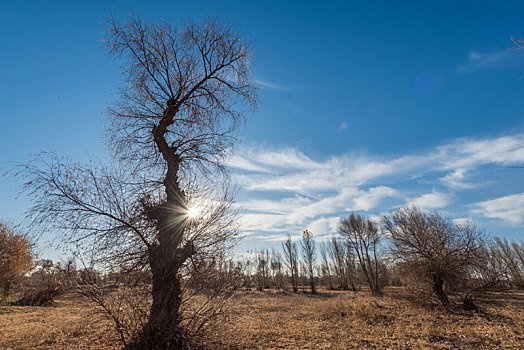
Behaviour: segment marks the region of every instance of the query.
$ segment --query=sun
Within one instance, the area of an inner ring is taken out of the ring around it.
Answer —
[[[187,216],[190,218],[196,218],[198,216],[199,212],[198,208],[194,207],[190,207],[187,212]]]

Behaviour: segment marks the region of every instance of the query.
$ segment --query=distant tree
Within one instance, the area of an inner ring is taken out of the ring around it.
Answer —
[[[33,255],[32,251],[33,245],[27,235],[17,233],[13,227],[5,223],[0,221],[0,301],[7,297],[14,284],[16,284],[23,275],[31,271],[33,267]]]
[[[504,279],[515,287],[522,289],[524,288],[524,243],[520,243],[515,242],[511,243],[506,239],[495,237],[494,240],[494,244],[493,248],[495,257],[498,259],[503,271]]]
[[[312,294],[316,293],[315,283],[314,276],[314,269],[316,257],[316,252],[315,243],[313,239],[313,234],[309,230],[305,230],[303,233],[301,242],[302,254],[303,259],[306,267],[307,273]]]
[[[227,180],[224,158],[229,152],[234,141],[234,132],[243,121],[246,114],[256,107],[257,89],[251,69],[251,45],[243,36],[239,35],[228,25],[215,18],[175,23],[164,21],[156,23],[131,16],[124,24],[113,17],[109,18],[106,43],[109,53],[120,61],[124,77],[124,85],[120,92],[120,100],[108,110],[110,126],[106,133],[113,159],[109,167],[93,161],[85,166],[63,160],[57,156],[42,157],[22,171],[26,187],[35,204],[31,211],[34,222],[63,231],[65,239],[84,247],[91,245],[106,255],[106,261],[125,260],[128,267],[148,264],[152,277],[152,303],[148,321],[137,338],[128,344],[128,348],[171,349],[183,347],[188,338],[181,307],[183,300],[183,270],[199,257],[212,256],[219,249],[225,249],[237,236],[237,227],[229,214],[232,210],[231,195],[218,195],[216,190]],[[202,207],[197,221],[191,207],[197,203]]]
[[[320,249],[322,262],[321,265],[321,269],[320,269],[324,280],[327,280],[327,284],[329,288],[330,289],[334,289],[331,270],[331,263],[328,257],[326,244],[323,241],[320,245]]]
[[[273,275],[277,289],[284,290],[285,288],[283,272],[283,270],[282,255],[278,252],[277,252],[273,249],[272,248],[271,259],[271,270],[273,271]]]
[[[418,282],[430,286],[437,299],[444,305],[450,304],[446,290],[459,285],[465,285],[467,280],[476,277],[472,272],[484,251],[484,233],[473,225],[459,225],[437,212],[422,212],[416,207],[399,209],[389,216],[383,217],[383,222],[387,230],[391,234],[392,246],[392,254],[402,262],[404,266]]]
[[[352,250],[358,259],[359,266],[373,295],[382,295],[381,284],[381,279],[379,275],[381,271],[381,265],[380,258],[377,253],[378,245],[382,237],[382,233],[376,224],[372,221],[361,216],[352,213],[348,218],[341,218],[338,228],[339,233],[349,240],[350,246]]]
[[[269,288],[269,285],[270,257],[268,249],[264,250],[263,249],[256,253],[256,270],[257,282],[258,290],[261,291],[266,288]]]
[[[348,244],[339,239],[332,237],[328,246],[328,254],[333,265],[333,270],[338,282],[338,288],[345,290],[351,289],[354,291],[356,290],[355,283],[355,263],[353,254]]]
[[[298,280],[299,276],[298,263],[298,252],[297,248],[296,243],[292,241],[291,236],[288,234],[287,240],[283,242],[282,245],[284,253],[284,260],[287,266],[290,276],[293,290],[294,294],[298,292]]]

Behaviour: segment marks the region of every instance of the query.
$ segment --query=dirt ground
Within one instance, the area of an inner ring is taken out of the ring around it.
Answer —
[[[524,293],[512,292],[493,294],[481,302],[479,312],[466,312],[459,309],[449,310],[428,306],[417,306],[405,298],[398,289],[387,289],[385,297],[375,298],[364,292],[321,291],[319,295],[265,292],[240,292],[233,298],[227,321],[207,336],[209,347],[215,349],[524,349]],[[120,349],[121,345],[111,322],[96,312],[91,304],[77,295],[69,294],[59,298],[53,306],[39,307],[0,306],[0,349]]]

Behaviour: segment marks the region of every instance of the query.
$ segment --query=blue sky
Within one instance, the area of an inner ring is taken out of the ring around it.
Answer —
[[[514,239],[523,238],[524,210],[524,169],[516,168],[524,165],[524,51],[515,50],[511,38],[523,38],[523,2],[361,1],[330,2],[286,1],[146,1],[0,1],[0,36],[2,44],[0,59],[0,171],[10,170],[15,162],[23,162],[42,150],[57,152],[83,161],[91,154],[107,157],[101,134],[105,125],[104,110],[114,99],[119,80],[118,64],[106,55],[102,40],[108,9],[123,15],[132,10],[150,19],[198,17],[204,15],[218,15],[234,24],[236,28],[254,41],[255,73],[261,88],[261,106],[240,132],[240,142],[231,161],[234,179],[241,185],[238,201],[244,208],[243,226],[247,235],[242,247],[276,246],[285,234],[299,235],[307,227],[320,239],[332,235],[339,217],[355,210],[366,215],[383,214],[407,204],[441,210],[460,220],[474,220],[490,233]],[[0,183],[0,217],[19,223],[30,203],[23,197],[16,198],[17,182],[4,177]]]

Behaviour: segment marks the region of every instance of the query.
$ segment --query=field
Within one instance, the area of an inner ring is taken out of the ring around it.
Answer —
[[[406,298],[401,290],[390,287],[383,298],[373,298],[366,292],[343,292],[322,290],[319,295],[266,292],[240,292],[233,298],[227,323],[207,336],[209,348],[218,349],[422,349],[522,349],[524,345],[524,293],[517,292],[493,294],[480,302],[480,312],[466,312],[459,309],[445,310],[431,305],[417,306]],[[111,323],[94,310],[88,302],[77,295],[70,294],[60,297],[53,306],[41,307],[22,307],[6,306],[0,307],[0,349],[117,349],[121,347]]]

